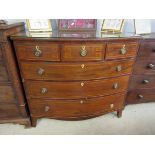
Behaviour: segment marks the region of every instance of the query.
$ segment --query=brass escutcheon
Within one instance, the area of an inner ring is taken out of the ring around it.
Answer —
[[[113,109],[114,108],[114,104],[110,104],[110,108]]]
[[[83,87],[84,86],[84,82],[81,82],[81,86]]]
[[[42,51],[38,48],[40,47],[38,46],[35,47],[35,51],[34,55],[38,57],[42,55]]]
[[[83,57],[87,55],[87,52],[85,48],[87,47],[83,46],[81,48],[80,55]]]

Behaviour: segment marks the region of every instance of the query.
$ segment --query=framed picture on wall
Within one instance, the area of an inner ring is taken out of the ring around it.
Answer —
[[[149,19],[134,19],[134,23],[135,31],[136,34],[147,34],[151,33],[151,20]]]
[[[94,31],[96,30],[97,20],[95,19],[59,19],[58,22],[58,26],[60,31]]]
[[[46,31],[52,31],[51,21],[48,19],[27,19],[26,21],[27,27],[30,32],[35,32],[42,31],[46,32],[44,31],[48,32]]]
[[[102,25],[101,31],[104,32],[110,32],[117,33],[121,33],[124,25],[124,19],[104,19]]]

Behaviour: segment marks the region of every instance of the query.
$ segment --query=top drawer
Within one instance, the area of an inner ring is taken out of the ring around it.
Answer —
[[[63,45],[62,56],[62,60],[65,61],[95,61],[102,60],[104,56],[105,50],[105,44],[100,44],[96,43],[92,44],[93,43],[88,43],[86,44],[65,44]]]
[[[138,43],[136,42],[129,42],[127,43],[108,43],[107,46],[106,55],[106,59],[111,59],[122,58],[135,57],[138,49]]]
[[[150,57],[155,56],[155,41],[142,41],[140,47],[140,49],[138,55],[144,57]]]
[[[27,43],[21,44],[15,43],[15,47],[17,52],[18,58],[21,60],[35,60],[52,61],[60,61],[60,53],[59,46],[60,45],[51,43],[43,42],[29,42]]]

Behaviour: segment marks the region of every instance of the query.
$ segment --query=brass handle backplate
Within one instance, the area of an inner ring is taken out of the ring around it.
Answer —
[[[34,55],[38,57],[40,57],[42,55],[42,51],[38,48],[40,47],[38,46],[35,47],[35,51]]]
[[[149,68],[151,69],[155,67],[154,66],[153,64],[149,64],[148,67]]]
[[[113,85],[113,89],[118,89],[118,83],[114,83]]]
[[[45,106],[45,110],[44,108],[45,112],[48,112],[50,108],[49,106]]]
[[[125,46],[124,44],[120,51],[121,54],[123,55],[127,53],[127,51],[125,47]]]
[[[144,85],[145,84],[148,84],[150,82],[147,80],[143,80]]]
[[[87,52],[85,48],[87,47],[83,46],[81,48],[80,54],[83,58],[84,57],[87,55]]]
[[[121,65],[117,65],[119,66],[116,66],[116,71],[118,71],[118,72],[122,70],[122,66]]]
[[[39,68],[37,72],[39,75],[43,75],[45,71],[44,69],[40,68]]]
[[[42,94],[44,94],[48,92],[47,88],[42,88],[41,91]]]
[[[143,95],[139,94],[138,95],[138,96],[141,100],[143,97]]]

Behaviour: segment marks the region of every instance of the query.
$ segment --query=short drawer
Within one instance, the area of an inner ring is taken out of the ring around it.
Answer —
[[[114,78],[103,80],[82,81],[78,82],[48,82],[42,81],[44,82],[36,81],[26,81],[26,87],[28,95],[31,98],[39,98],[58,99],[70,99],[85,98],[102,96],[126,91],[128,84],[129,76],[121,76],[123,77]]]
[[[78,119],[80,115],[82,117],[86,116],[97,115],[104,113],[123,109],[124,105],[124,94],[114,94],[116,95],[97,98],[88,99],[80,100],[47,100],[33,99],[29,100],[29,104],[31,113],[32,116],[45,117],[52,117],[65,119],[66,118],[78,117]]]
[[[147,58],[145,57],[150,57],[154,56],[155,58],[155,40],[153,41],[149,41],[151,40],[147,41],[145,40],[141,42],[140,47],[138,54],[138,56],[141,56]]]
[[[87,45],[79,44],[65,44],[63,45],[62,56],[62,60],[65,61],[95,61],[102,60],[104,56],[105,52],[105,44],[100,44],[96,43],[98,44],[85,44]]]
[[[111,59],[122,58],[135,57],[138,49],[138,43],[136,42],[128,42],[126,43],[109,43],[107,44],[106,55],[106,59]]]
[[[140,103],[150,102],[154,102],[155,100],[155,89],[134,89],[136,90],[132,90],[128,92],[127,98],[126,102],[129,104]]]
[[[155,74],[155,56],[154,58],[150,58],[140,57],[142,58],[139,57],[136,62],[134,68],[133,73],[136,74],[147,74],[152,75],[150,74]]]
[[[3,63],[1,61],[0,63],[0,82],[4,81],[8,81],[8,76],[7,71]]]
[[[155,76],[153,75],[134,75],[131,77],[131,81],[129,85],[129,89],[135,89],[135,88],[137,89],[141,88],[139,89],[146,88],[155,88]]]
[[[24,44],[20,43],[21,44],[15,43],[15,46],[18,58],[21,60],[35,60],[52,61],[60,61],[60,51],[59,46],[58,44],[43,42],[31,42],[25,43],[24,41]]]
[[[25,62],[21,62],[21,67],[23,75],[25,79],[45,80],[65,81],[68,80],[84,80],[97,79],[109,77],[124,75],[129,74],[131,73],[134,60],[125,60],[121,61],[114,61],[104,62],[84,63],[46,63],[28,62],[30,63]]]
[[[5,85],[0,85],[0,103],[4,102],[5,103],[15,103],[16,102],[15,97],[14,91],[13,90],[11,86]]]
[[[7,103],[0,103],[0,119],[12,118],[16,117],[17,119],[18,115],[20,117],[18,109],[16,105],[15,104]]]

